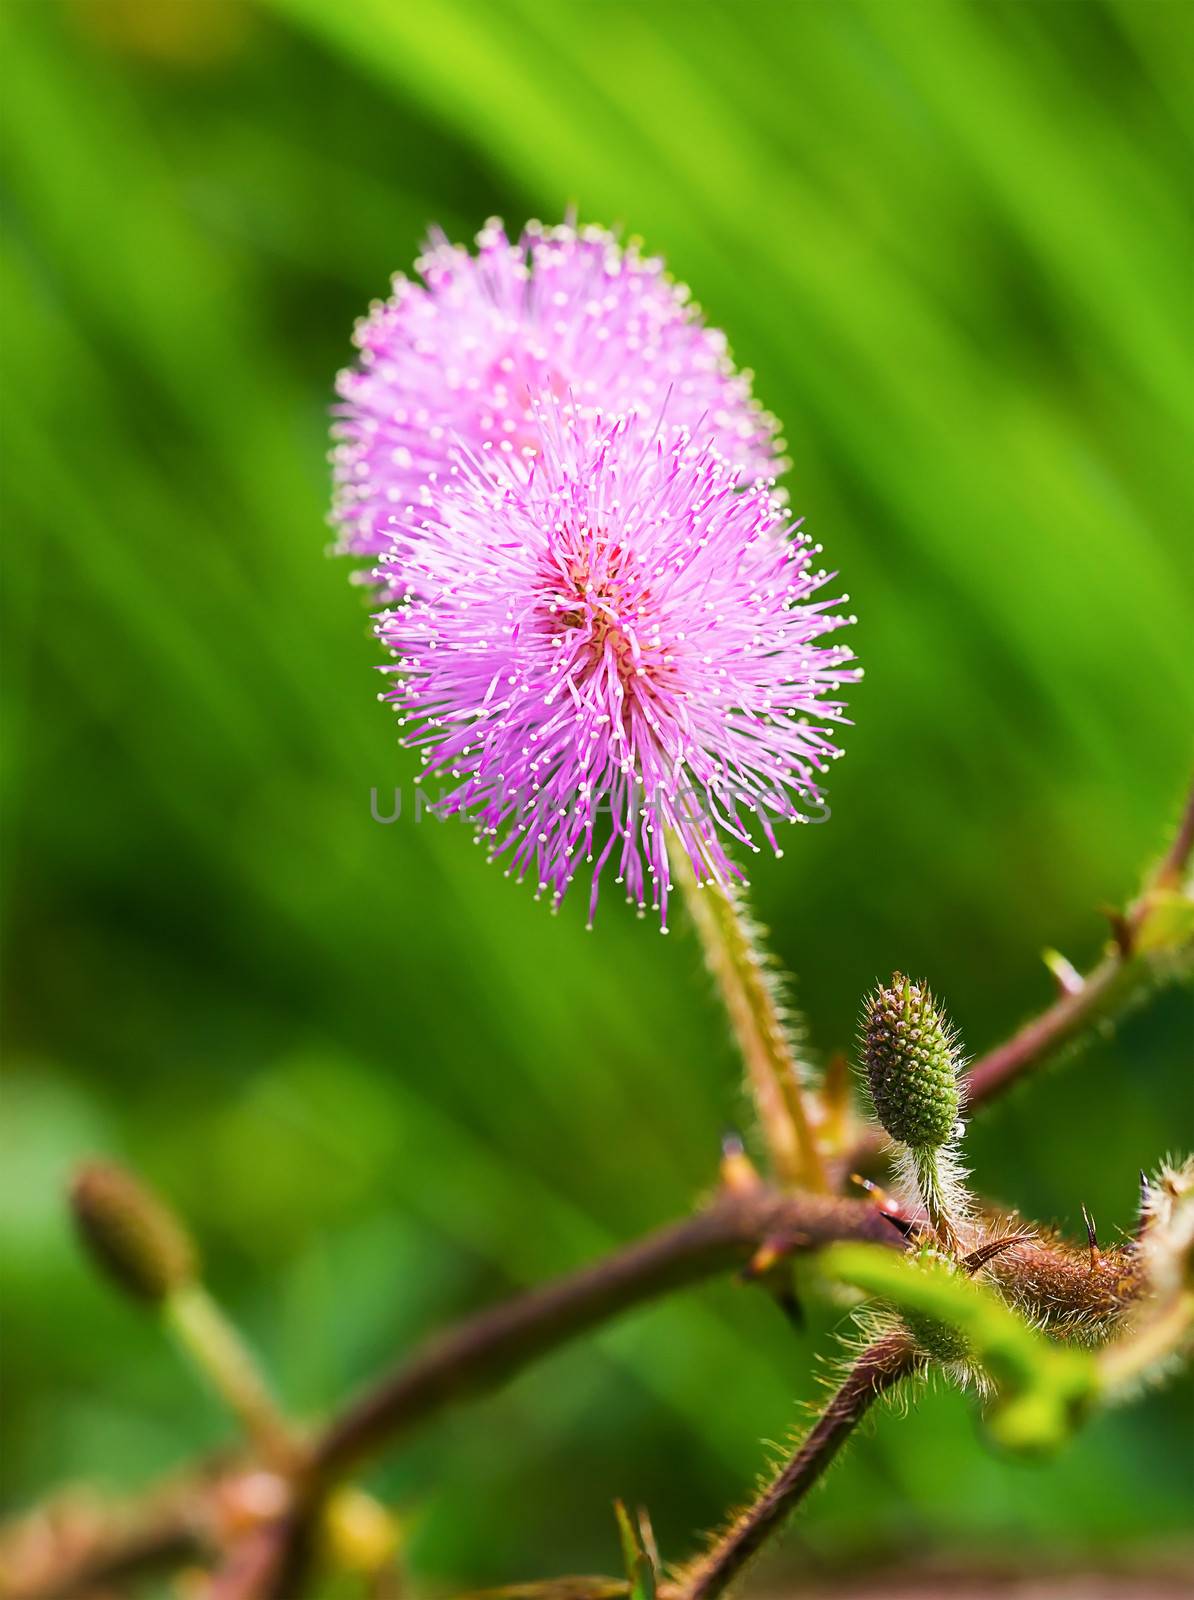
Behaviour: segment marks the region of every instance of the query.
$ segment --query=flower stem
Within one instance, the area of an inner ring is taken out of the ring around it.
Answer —
[[[253,1358],[235,1327],[201,1284],[193,1283],[171,1293],[163,1304],[163,1317],[182,1347],[244,1427],[246,1433],[268,1464],[287,1472],[297,1464],[298,1447],[287,1424]]]
[[[876,1400],[915,1368],[917,1358],[909,1337],[902,1330],[877,1340],[862,1353],[794,1454],[751,1506],[737,1517],[732,1527],[684,1574],[678,1590],[678,1600],[716,1600],[739,1575],[820,1478]]]
[[[669,834],[669,853],[673,875],[681,889],[703,948],[706,964],[718,987],[747,1071],[749,1083],[776,1179],[787,1184],[824,1192],[828,1187],[824,1164],[805,1102],[798,1058],[778,1001],[775,981],[745,908],[740,890],[711,881],[699,883],[686,848]]]
[[[953,1208],[950,1203],[950,1187],[945,1180],[940,1167],[940,1152],[934,1148],[914,1148],[910,1152],[918,1190],[929,1225],[942,1248],[951,1252],[957,1248],[957,1236]]]

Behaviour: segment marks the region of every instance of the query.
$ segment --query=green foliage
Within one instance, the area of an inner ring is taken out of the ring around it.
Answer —
[[[616,1501],[615,1512],[628,1583],[628,1600],[656,1600],[656,1567],[650,1551],[646,1546],[641,1526],[636,1526],[622,1501]]]
[[[829,795],[835,816],[754,867],[754,897],[823,1048],[849,1040],[860,994],[893,966],[935,975],[977,1051],[1047,996],[1034,951],[1052,943],[1083,964],[1104,936],[1092,908],[1125,900],[1171,817],[1189,766],[1194,575],[1188,529],[1190,11],[1179,3],[892,0],[606,0],[271,1],[13,0],[4,7],[6,580],[3,588],[8,1082],[3,1123],[6,1403],[0,1423],[0,1484],[11,1505],[68,1476],[127,1488],[226,1438],[150,1327],[89,1278],[61,1198],[72,1163],[99,1148],[128,1157],[168,1191],[204,1243],[212,1285],[269,1361],[288,1405],[313,1416],[448,1314],[570,1265],[688,1206],[713,1169],[720,1130],[744,1118],[732,1056],[690,939],[660,939],[611,902],[589,936],[579,904],[553,919],[486,866],[462,829],[412,818],[411,766],[378,704],[365,612],[324,547],[326,405],[353,318],[413,256],[429,220],[465,237],[491,212],[623,221],[689,281],[788,428],[791,497],[850,590],[866,677]],[[651,1505],[664,1549],[678,1549],[740,1492],[796,1393],[814,1393],[809,1354],[759,1297],[720,1286],[610,1331],[384,1467],[377,1484],[412,1520],[412,1561],[440,1585],[508,1581],[535,1551],[545,1572],[615,1567],[609,1496]],[[1008,1539],[1073,1551],[1170,1537],[1188,1526],[1183,1408],[1169,1400],[1108,1419],[1050,1468],[996,1478],[961,1407],[929,1401],[830,1480],[807,1535],[823,1565],[903,1542],[928,1519],[974,1551]],[[1189,1004],[1177,996],[1086,1057],[975,1126],[969,1152],[981,1182],[1034,1215],[1129,1225],[1137,1167],[1194,1139],[1179,1036]],[[405,814],[390,828],[369,819],[370,787],[382,811],[398,783]]]
[[[1150,899],[1148,914],[1143,920],[1136,939],[1136,948],[1144,955],[1158,953],[1179,959],[1184,955],[1189,960],[1191,947],[1194,943],[1194,903],[1188,893],[1176,891],[1155,893]]]
[[[910,1260],[870,1246],[841,1244],[824,1251],[819,1262],[826,1275],[885,1300],[910,1318],[930,1354],[949,1361],[965,1357],[994,1383],[998,1396],[988,1424],[993,1438],[1005,1448],[1023,1454],[1047,1454],[1069,1439],[1075,1419],[1097,1394],[1096,1362],[1090,1352],[1053,1346],[999,1299],[993,1290],[932,1255]],[[949,1340],[948,1329],[961,1338],[958,1347]]]

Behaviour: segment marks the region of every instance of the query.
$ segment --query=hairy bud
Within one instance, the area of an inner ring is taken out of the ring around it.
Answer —
[[[955,1031],[927,988],[896,974],[889,986],[877,988],[867,1000],[862,1024],[865,1070],[876,1115],[890,1136],[915,1150],[936,1149],[948,1143],[956,1132],[961,1103]]]
[[[172,1292],[192,1282],[197,1275],[197,1260],[192,1242],[180,1222],[162,1201],[121,1166],[95,1161],[80,1168],[71,1186],[71,1203],[80,1236],[93,1260],[110,1279],[135,1298],[156,1303],[164,1301]]]

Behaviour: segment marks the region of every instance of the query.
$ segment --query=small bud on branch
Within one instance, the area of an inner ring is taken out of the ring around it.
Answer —
[[[160,1198],[124,1168],[111,1163],[93,1162],[78,1171],[69,1194],[80,1235],[91,1257],[109,1279],[132,1296],[159,1309],[164,1322],[190,1359],[235,1414],[267,1460],[284,1469],[294,1464],[296,1448],[289,1429],[243,1339],[200,1282],[197,1252],[182,1223]]]
[[[927,988],[896,973],[890,985],[876,989],[866,1003],[864,1023],[865,1068],[872,1101],[880,1123],[892,1138],[915,1149],[938,1148],[952,1140],[961,1109],[956,1054],[956,1034]]]
[[[871,1103],[884,1130],[906,1151],[910,1172],[931,1225],[943,1247],[954,1247],[957,1225],[968,1207],[953,1150],[961,1125],[960,1058],[955,1030],[927,987],[896,973],[890,985],[877,988],[865,1004],[862,1034],[864,1066]]]
[[[158,1196],[123,1168],[113,1163],[94,1161],[80,1168],[69,1191],[71,1204],[79,1235],[94,1263],[113,1284],[139,1300],[160,1304],[173,1292],[192,1283],[198,1275],[198,1257],[191,1239],[180,1221]]]

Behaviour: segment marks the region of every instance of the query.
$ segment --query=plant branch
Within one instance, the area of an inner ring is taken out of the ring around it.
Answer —
[[[456,1401],[494,1389],[542,1355],[634,1306],[748,1261],[761,1244],[781,1237],[789,1248],[813,1249],[842,1238],[898,1245],[893,1229],[870,1203],[811,1195],[785,1195],[761,1184],[750,1190],[724,1190],[703,1210],[581,1270],[484,1311],[434,1339],[335,1418],[312,1449],[311,1470],[317,1483],[329,1484],[379,1446],[410,1430]]]
[[[775,1175],[781,1182],[822,1192],[827,1186],[824,1165],[805,1101],[801,1070],[791,1031],[782,1014],[776,976],[770,970],[738,890],[711,879],[699,882],[686,847],[669,835],[669,855],[673,876],[680,885],[709,970],[717,985],[747,1071],[748,1080]]]
[[[1194,1291],[1182,1289],[1147,1316],[1129,1336],[1107,1346],[1099,1357],[1099,1375],[1106,1398],[1116,1399],[1131,1393],[1146,1379],[1164,1369],[1165,1364],[1190,1346],[1194,1325]]]
[[[1192,958],[1187,906],[1179,901],[1180,917],[1174,918],[1174,896],[1183,896],[1184,881],[1194,849],[1194,792],[1192,788],[1171,845],[1135,900],[1112,919],[1115,935],[1101,961],[1038,1016],[1023,1024],[1013,1035],[974,1061],[965,1079],[966,1102],[973,1109],[998,1096],[1027,1073],[1081,1040],[1090,1030],[1125,1013],[1156,984]],[[843,1175],[866,1165],[888,1144],[884,1134],[870,1130],[855,1143],[840,1165]]]
[[[865,1349],[794,1454],[753,1503],[737,1517],[732,1527],[682,1576],[675,1600],[716,1600],[740,1574],[821,1477],[874,1403],[917,1366],[917,1356],[909,1336],[901,1331],[886,1335]]]
[[[253,1530],[231,1550],[216,1579],[221,1600],[292,1600],[301,1592],[313,1525],[330,1489],[373,1451],[413,1430],[452,1404],[494,1389],[545,1354],[635,1306],[745,1264],[762,1245],[781,1239],[786,1250],[816,1249],[838,1240],[857,1240],[898,1247],[899,1236],[868,1201],[781,1193],[762,1184],[738,1182],[721,1189],[704,1209],[567,1276],[484,1311],[436,1337],[333,1418],[309,1449],[291,1507],[279,1518]],[[162,1540],[117,1532],[84,1564],[71,1557],[18,1593],[20,1600],[78,1600],[101,1577],[147,1560],[166,1561],[173,1546]],[[208,1504],[213,1482],[208,1469],[189,1482],[191,1506]],[[171,1518],[181,1557],[184,1524]],[[190,1549],[197,1550],[199,1535],[192,1535]]]
[[[1167,958],[1181,952],[1162,941],[1149,941],[1147,934],[1153,914],[1164,914],[1163,897],[1179,891],[1194,848],[1194,790],[1190,791],[1171,846],[1136,898],[1115,921],[1116,936],[1104,957],[1073,992],[1063,993],[1054,1004],[972,1065],[966,1081],[969,1104],[978,1105],[996,1096],[1027,1071],[1051,1058],[1094,1025],[1126,1010],[1163,971]]]
[[[92,1537],[88,1558],[62,1555],[16,1587],[13,1600],[78,1600],[101,1578],[225,1548],[214,1591],[223,1600],[291,1600],[304,1591],[315,1526],[336,1484],[367,1456],[462,1400],[490,1391],[552,1350],[641,1303],[751,1262],[761,1246],[783,1253],[819,1249],[838,1241],[862,1241],[899,1248],[899,1233],[871,1201],[783,1193],[766,1186],[740,1156],[723,1167],[724,1185],[704,1209],[578,1271],[484,1311],[433,1339],[336,1416],[310,1446],[288,1505],[254,1525],[253,1518],[231,1548],[214,1509],[244,1474],[245,1462],[202,1467],[188,1482],[172,1484],[167,1515],[158,1518],[161,1490],[148,1500],[144,1512],[122,1513],[109,1529]],[[1013,1256],[1032,1252],[1024,1301],[1090,1299],[1089,1267],[1073,1265],[1074,1286],[1043,1241],[1030,1241],[1008,1255],[1004,1270],[1014,1272]],[[9,1585],[17,1569],[10,1546],[0,1557]],[[1046,1273],[1036,1258],[1047,1254],[1054,1270]]]
[[[1194,786],[1192,786],[1186,800],[1180,821],[1169,848],[1156,869],[1146,892],[1181,890],[1194,854]],[[1141,909],[1138,902],[1135,914],[1140,915]]]
[[[84,1526],[72,1531],[69,1508],[47,1508],[30,1514],[6,1534],[0,1554],[0,1590],[7,1600],[69,1600],[108,1591],[206,1557],[212,1543],[205,1482],[191,1481],[172,1486],[167,1494],[156,1493],[139,1508],[114,1512],[97,1527],[94,1507],[80,1514]]]
[[[305,1571],[310,1552],[311,1523],[301,1516],[291,1515],[282,1520],[256,1528],[233,1547],[224,1563],[213,1576],[204,1600],[284,1600],[298,1596],[305,1588]]]

